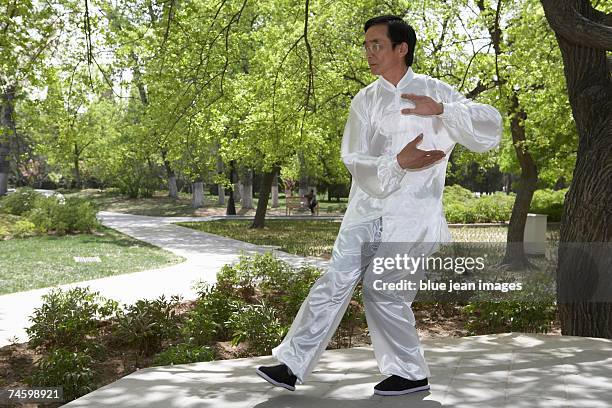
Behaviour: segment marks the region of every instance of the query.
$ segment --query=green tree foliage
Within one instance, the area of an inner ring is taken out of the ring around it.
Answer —
[[[494,105],[507,117],[513,94],[527,114],[524,121],[527,137],[525,144],[536,160],[542,187],[551,187],[562,176],[568,183],[575,156],[575,136],[561,70],[560,56],[539,4],[533,0],[473,1],[361,1],[279,0],[224,2],[198,0],[87,2],[86,29],[82,28],[83,5],[63,0],[49,12],[16,10],[31,19],[40,36],[17,30],[12,19],[7,41],[18,46],[5,58],[7,71],[19,58],[15,52],[35,49],[41,38],[56,38],[56,48],[40,56],[42,64],[21,69],[23,77],[32,77],[32,86],[17,107],[18,124],[46,165],[41,172],[62,174],[66,180],[80,182],[95,180],[114,186],[133,196],[146,195],[163,186],[170,169],[186,181],[228,182],[227,173],[216,175],[217,156],[260,173],[280,165],[283,175],[297,180],[305,173],[312,181],[329,185],[349,182],[349,176],[338,154],[350,100],[360,88],[374,80],[361,53],[364,21],[371,16],[388,13],[403,15],[418,31],[414,71],[440,78],[476,100]],[[454,181],[473,177],[486,181],[486,168],[517,174],[519,170],[507,125],[502,148],[487,155],[476,155],[458,146],[453,154],[448,176]],[[42,23],[63,10],[60,23],[50,26]],[[499,39],[490,28],[498,21]]]

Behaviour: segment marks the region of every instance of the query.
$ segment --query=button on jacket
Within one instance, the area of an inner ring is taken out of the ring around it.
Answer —
[[[451,242],[451,237],[444,215],[442,201],[447,162],[453,148],[457,142],[474,152],[485,152],[498,146],[501,139],[502,121],[500,113],[492,106],[478,103],[466,98],[449,85],[430,76],[414,73],[410,67],[396,87],[381,76],[375,81],[359,91],[352,101],[349,115],[344,131],[341,148],[342,159],[352,176],[352,181],[348,205],[343,221],[343,227],[382,217],[384,224],[382,242]],[[397,161],[396,156],[404,146],[422,132],[423,140],[417,147],[424,150],[443,150],[447,156],[434,164],[422,169],[402,169]],[[438,102],[443,102],[443,114],[426,116],[401,113],[401,109],[414,107],[412,101],[400,97],[405,93],[428,96]]]

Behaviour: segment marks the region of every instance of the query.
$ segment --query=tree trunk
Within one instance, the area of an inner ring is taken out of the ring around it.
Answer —
[[[175,173],[173,171],[168,177],[168,179],[169,197],[176,199],[178,198],[178,191]]]
[[[507,172],[504,178],[505,188],[506,195],[508,195],[511,193],[512,189],[512,174]]]
[[[235,203],[234,194],[234,188],[230,188],[229,193],[229,197],[227,206],[226,211],[226,215],[236,215]],[[230,181],[231,186],[235,186],[234,182],[235,174],[235,164],[233,160],[230,163],[230,176],[229,174]]]
[[[242,186],[242,182],[239,178],[238,171],[234,170],[234,177],[233,188],[234,200],[239,202],[241,200]]]
[[[258,204],[254,220],[250,228],[263,228],[265,224],[265,215],[266,215],[268,199],[270,195],[272,184],[274,177],[278,170],[278,167],[275,166],[270,172],[265,173],[261,184],[259,197]]]
[[[202,181],[195,181],[192,185],[192,207],[194,208],[198,208],[203,207],[204,199],[204,186]]]
[[[595,268],[583,251],[572,250],[572,246],[580,245],[588,251],[588,243],[610,243],[612,239],[612,164],[612,84],[605,50],[612,50],[611,17],[592,8],[588,0],[541,0],[547,20],[554,31],[562,54],[568,94],[579,137],[576,165],[570,187],[566,195],[561,223],[559,252],[557,270],[557,295],[562,334],[568,335],[612,338],[612,304],[608,301],[591,301],[579,298],[568,301],[567,294],[579,294],[585,290],[589,277],[606,274],[597,278],[602,282],[610,279],[612,268],[609,255],[604,261],[605,265]]]
[[[529,152],[525,146],[525,129],[524,122],[527,116],[525,112],[519,105],[518,97],[515,93],[512,98],[511,113],[511,131],[514,148],[521,168],[521,172],[519,186],[509,222],[506,249],[503,264],[509,265],[513,269],[521,269],[529,264],[523,248],[525,225],[527,220],[527,216],[536,186],[538,175],[535,163]]]
[[[223,184],[219,183],[218,186],[218,204],[220,205],[224,205],[225,203],[225,188]],[[217,174],[223,174],[224,172],[224,166],[223,161],[220,155],[218,153],[217,155]]]
[[[8,159],[10,152],[10,138],[15,129],[14,116],[14,109],[16,89],[14,85],[8,85],[2,95],[2,99],[0,107],[0,129],[1,133],[0,146],[0,196],[5,195],[8,189],[8,183],[10,168],[10,164]]]
[[[218,184],[218,204],[221,205],[225,205],[225,188],[223,184]]]
[[[169,197],[176,199],[178,198],[178,191],[175,174],[171,166],[169,161],[167,159],[167,153],[165,149],[161,149],[161,154],[168,179],[168,183]]]
[[[247,169],[243,183],[242,187],[241,196],[241,209],[253,209],[253,174],[251,169]]]
[[[79,160],[79,156],[80,156],[78,147],[76,143],[74,144],[73,161],[74,166],[73,171],[73,173],[75,181],[75,185],[77,189],[82,189],[81,176],[80,171]]]
[[[299,161],[300,169],[298,193],[302,197],[308,193],[308,174],[304,157],[300,151],[299,156]]]
[[[272,182],[271,189],[271,208],[278,208],[279,206],[279,200],[278,179],[278,173],[277,171],[274,175]]]
[[[174,169],[173,171],[169,161],[164,159],[164,166],[166,169],[166,174],[168,177],[168,197],[174,198],[178,198],[178,189],[176,185],[176,176],[174,173]]]

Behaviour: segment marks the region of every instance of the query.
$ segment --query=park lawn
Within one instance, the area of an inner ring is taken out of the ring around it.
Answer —
[[[328,259],[331,255],[332,248],[339,230],[340,222],[325,220],[266,220],[264,229],[250,229],[251,220],[217,220],[217,221],[177,223],[179,225],[259,245],[267,245],[278,246],[280,250],[290,253],[305,256],[316,256]]]
[[[80,234],[61,236],[39,236],[28,238],[0,241],[0,251],[2,258],[0,265],[0,295],[122,274],[152,269],[182,262],[184,258],[146,243],[137,240],[105,227],[98,227],[96,234]],[[92,257],[99,256],[101,263],[76,263],[75,257]]]
[[[175,200],[168,197],[166,191],[157,191],[151,198],[139,198],[133,199],[119,193],[113,189],[103,190],[91,189],[83,190],[59,190],[65,197],[76,196],[83,197],[93,201],[98,206],[98,210],[149,216],[195,216],[202,215],[200,211],[210,208],[218,209],[220,214],[224,214],[225,205],[219,205],[217,196],[206,194],[204,198],[204,207],[197,209],[191,208],[191,195],[187,193],[179,193],[179,198]],[[347,206],[347,199],[327,201],[319,197],[319,205],[321,214],[326,213],[342,213]],[[279,209],[284,211],[285,205],[285,194],[279,194]],[[253,197],[253,204],[256,209],[258,197]],[[240,205],[237,201],[236,210],[240,212]]]
[[[204,222],[193,222],[177,223],[180,225],[198,230],[260,245],[267,245],[278,246],[280,250],[297,255],[322,257],[326,259],[330,259],[334,243],[340,227],[340,222],[328,220],[266,220],[264,229],[250,229],[251,220],[220,220]],[[457,242],[505,242],[507,235],[507,226],[451,226],[450,229],[453,240]],[[549,241],[558,241],[559,227],[555,224],[548,224],[547,235]]]
[[[167,191],[159,191],[149,198],[130,198],[112,189],[106,190],[87,189],[79,191],[62,192],[66,197],[75,196],[83,197],[93,201],[101,211],[108,211],[138,215],[153,216],[196,216],[196,209],[192,208],[190,195],[181,192],[178,199],[173,199],[167,196]],[[204,197],[205,205],[209,207],[219,207],[215,197],[209,195]]]

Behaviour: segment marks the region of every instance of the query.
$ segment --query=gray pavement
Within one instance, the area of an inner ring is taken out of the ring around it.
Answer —
[[[296,266],[303,264],[311,264],[325,269],[328,261],[312,257],[307,258],[244,242],[175,225],[172,223],[184,221],[205,221],[224,217],[152,217],[100,211],[97,216],[105,226],[112,228],[135,238],[163,248],[185,258],[185,262],[167,267],[73,283],[58,286],[66,289],[78,286],[88,286],[102,295],[116,300],[121,303],[131,304],[140,299],[153,299],[163,294],[168,297],[172,295],[181,295],[185,299],[195,299],[197,295],[192,286],[197,281],[215,282],[217,273],[222,266],[237,260],[240,253],[251,254],[273,251],[276,256]],[[0,347],[7,345],[14,339],[18,342],[27,342],[25,327],[30,325],[28,318],[36,308],[42,305],[42,295],[48,292],[50,288],[44,288],[0,296]]]
[[[562,336],[507,333],[495,335],[425,340],[423,344],[432,375],[430,379],[431,390],[403,396],[384,397],[373,395],[373,385],[385,378],[378,371],[372,349],[368,347],[325,351],[311,376],[293,392],[268,384],[253,371],[258,365],[276,364],[275,359],[270,356],[148,368],[137,371],[66,405],[70,407],[126,407],[169,408],[173,407],[274,408],[404,407],[417,408],[451,407],[456,408],[607,408],[612,406],[612,340]]]

